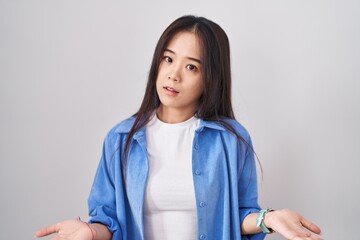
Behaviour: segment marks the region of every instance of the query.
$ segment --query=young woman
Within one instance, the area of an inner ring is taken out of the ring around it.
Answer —
[[[276,231],[288,239],[319,239],[320,229],[297,213],[288,209],[279,210],[261,209],[258,204],[256,169],[253,150],[250,137],[245,128],[236,121],[232,110],[231,93],[230,49],[228,39],[224,31],[215,23],[203,17],[185,16],[176,20],[164,31],[157,44],[153,58],[144,99],[137,113],[114,127],[108,134],[104,143],[103,153],[88,201],[90,218],[89,224],[77,219],[67,220],[40,230],[34,234],[39,238],[56,232],[54,239],[98,240],[113,239],[179,240],[198,239],[232,240],[241,239],[263,239],[266,233]]]

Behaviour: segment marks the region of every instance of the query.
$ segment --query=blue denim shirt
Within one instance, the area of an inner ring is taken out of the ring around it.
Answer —
[[[247,236],[241,235],[240,226],[243,219],[250,213],[259,211],[257,187],[256,167],[249,134],[239,123],[233,120],[227,120],[231,125],[247,143],[239,142],[236,136],[218,123],[200,120],[200,127],[195,131],[192,154],[192,164],[193,178],[197,208],[197,217],[198,239],[225,240],[235,240],[246,239],[253,240],[264,239],[265,235],[261,233]],[[134,121],[133,117],[121,122],[109,131],[104,142],[102,155],[88,200],[90,223],[98,222],[107,226],[112,233],[112,240],[144,240],[143,211],[144,196],[146,187],[148,169],[147,148],[145,132],[144,128],[135,133],[131,142],[126,168],[126,178],[124,182],[122,175],[122,157],[127,136]]]

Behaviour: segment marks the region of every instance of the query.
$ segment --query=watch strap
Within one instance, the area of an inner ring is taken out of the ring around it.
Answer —
[[[273,230],[266,227],[264,221],[266,213],[274,211],[274,209],[268,208],[266,209],[264,209],[260,210],[256,219],[256,225],[258,228],[259,226],[263,233],[264,233],[268,234],[273,232]]]

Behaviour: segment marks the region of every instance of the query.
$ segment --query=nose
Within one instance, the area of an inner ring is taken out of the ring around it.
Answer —
[[[168,76],[168,80],[174,80],[172,81],[178,82],[178,78],[172,76]]]
[[[171,81],[179,82],[181,79],[180,66],[178,66],[175,64],[173,64],[173,66],[170,70],[168,74],[168,80],[173,80]]]

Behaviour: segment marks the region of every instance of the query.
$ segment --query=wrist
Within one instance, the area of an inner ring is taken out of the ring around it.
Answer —
[[[271,215],[273,214],[274,210],[270,208],[266,208],[268,209],[263,209],[259,211],[258,215],[256,218],[256,226],[260,228],[262,232],[268,234],[274,232],[271,227],[271,225],[269,222],[269,217],[271,220]]]
[[[95,240],[96,232],[95,228],[91,225],[93,224],[89,224],[88,222],[82,221],[80,217],[78,217],[78,219],[82,224],[86,225],[87,230],[90,232],[89,236],[91,236],[91,240]]]
[[[86,222],[84,222],[87,226],[89,229],[91,233],[92,238],[91,239],[91,240],[95,240],[96,232],[96,231],[92,225],[93,224],[90,224]]]
[[[273,220],[273,215],[275,214],[275,210],[269,212],[264,216],[264,220],[263,220],[266,227],[270,229],[273,229],[272,218]]]

